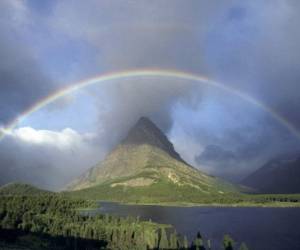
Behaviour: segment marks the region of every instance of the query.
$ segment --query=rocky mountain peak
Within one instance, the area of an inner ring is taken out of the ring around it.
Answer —
[[[169,141],[167,137],[149,118],[145,117],[141,117],[136,123],[129,131],[128,134],[121,144],[126,145],[138,145],[147,144],[161,149],[168,153],[169,155],[178,160],[183,161],[180,156],[175,150],[173,144]]]

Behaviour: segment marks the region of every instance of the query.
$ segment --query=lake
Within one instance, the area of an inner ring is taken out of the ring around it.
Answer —
[[[105,213],[122,216],[140,216],[141,219],[154,221],[159,223],[172,224],[180,234],[185,235],[191,240],[199,230],[205,239],[211,239],[212,243],[213,249],[221,249],[220,244],[224,234],[228,234],[237,242],[245,242],[250,250],[289,250],[300,249],[300,208],[241,208],[225,207],[221,208],[217,207],[179,207],[165,206],[143,205],[126,205],[110,202],[100,202],[100,208],[90,212],[93,214],[98,213]]]

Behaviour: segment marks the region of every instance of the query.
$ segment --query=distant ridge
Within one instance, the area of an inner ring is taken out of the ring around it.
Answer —
[[[31,185],[23,183],[15,182],[11,183],[9,183],[0,187],[0,196],[7,195],[20,195],[31,196],[47,194],[51,194],[52,192],[46,190],[40,189]]]
[[[277,157],[276,159],[272,159],[256,171],[250,175],[241,182],[242,184],[258,190],[263,193],[300,193],[300,154],[293,155]]]
[[[133,127],[129,130],[128,134],[113,151],[108,154],[105,160],[90,169],[70,184],[67,189],[75,194],[104,200],[127,201],[145,201],[149,202],[168,201],[181,201],[195,199],[205,196],[218,195],[223,195],[234,192],[235,193],[239,191],[239,187],[220,179],[206,174],[187,164],[175,150],[173,145],[158,127],[149,119],[145,117],[141,117]]]

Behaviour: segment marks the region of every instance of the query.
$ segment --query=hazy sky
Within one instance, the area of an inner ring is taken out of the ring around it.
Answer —
[[[67,1],[43,0],[1,0],[0,8],[0,127],[4,127],[28,108],[54,91],[81,80],[113,71],[153,68],[178,70],[206,76],[250,96],[276,112],[300,131],[300,2],[296,0],[253,0],[249,1],[231,0],[190,1],[174,0],[157,1],[141,0],[115,1],[107,0]],[[27,117],[9,134],[0,141],[0,184],[18,180],[54,189],[60,188],[104,157],[127,132],[140,116],[148,116],[166,133],[184,159],[195,166],[207,172],[233,180],[239,180],[259,167],[269,159],[282,154],[300,152],[300,140],[284,126],[265,111],[239,97],[214,87],[175,78],[143,77],[132,79],[122,79],[94,85],[66,96]]]

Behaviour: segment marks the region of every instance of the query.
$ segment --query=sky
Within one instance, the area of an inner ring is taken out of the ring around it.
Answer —
[[[206,77],[251,97],[292,125],[296,130],[300,131],[300,30],[300,3],[296,0],[255,0],[249,1],[227,0],[191,0],[187,1],[171,0],[160,1],[138,0],[117,1],[103,0],[68,0],[64,1],[50,0],[1,0],[0,8],[0,128],[4,128],[24,112],[52,93],[86,79],[110,72],[151,69],[182,71]],[[167,135],[183,158],[188,162],[203,171],[237,182],[260,167],[270,159],[286,154],[296,154],[300,152],[300,138],[265,110],[234,94],[202,83],[181,79],[152,76],[122,79],[99,83],[71,93],[27,116],[16,127],[0,140],[0,184],[18,180],[54,190],[61,189],[73,179],[104,158],[111,149],[118,143],[141,116],[146,116],[153,120]]]

